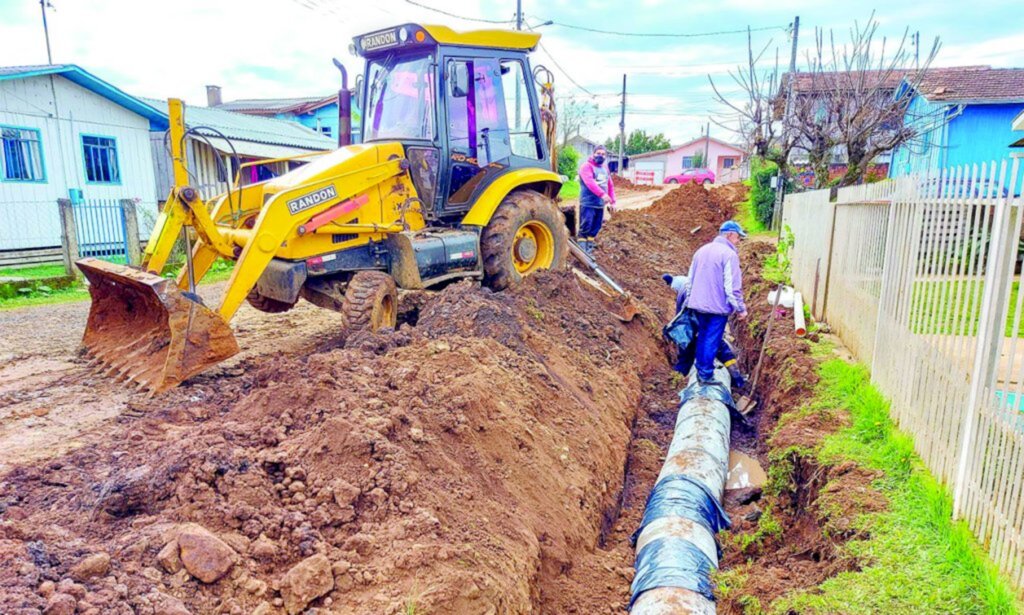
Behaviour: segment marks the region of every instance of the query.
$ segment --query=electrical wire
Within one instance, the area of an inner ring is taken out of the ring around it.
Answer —
[[[788,28],[780,26],[770,26],[757,28],[691,33],[664,33],[612,31],[553,21],[549,25],[593,33],[627,37],[647,37],[670,38],[693,38],[737,34],[745,34],[749,32],[774,31],[774,30],[787,31]]]
[[[544,44],[538,42],[539,47],[549,58],[552,62],[566,77],[573,85],[590,96],[595,97],[598,95],[581,85],[562,67],[554,57],[543,45]]]

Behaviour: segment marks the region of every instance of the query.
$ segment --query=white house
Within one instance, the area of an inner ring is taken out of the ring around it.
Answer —
[[[75,65],[45,65],[38,66],[0,67],[0,251],[59,246],[62,238],[56,199],[136,199],[140,208],[156,209],[157,197],[150,141],[151,130],[163,131],[167,126],[166,116],[144,103]]]

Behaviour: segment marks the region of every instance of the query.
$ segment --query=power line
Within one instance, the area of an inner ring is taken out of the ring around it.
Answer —
[[[617,31],[605,30],[554,21],[552,21],[551,25],[560,27],[594,33],[618,36],[633,37],[689,38],[706,37],[723,35],[740,34],[745,34],[748,32],[772,31],[773,30],[788,31],[788,27],[776,26],[771,26],[758,28],[692,33],[668,33],[634,32]]]
[[[552,62],[566,77],[569,81],[579,89],[592,97],[596,97],[596,94],[581,85],[561,66],[550,52],[544,47],[542,43],[538,42],[538,45],[543,52],[547,55]]]
[[[509,24],[515,20],[509,19],[499,20],[491,19],[467,17],[449,12],[412,0],[405,0],[405,2],[411,5],[450,17],[476,22],[496,24]]]

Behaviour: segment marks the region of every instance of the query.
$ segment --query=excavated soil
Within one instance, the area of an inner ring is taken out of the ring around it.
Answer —
[[[80,330],[83,307],[59,308],[52,340],[18,342],[7,355],[1,394],[19,408],[4,423],[57,420],[73,426],[78,403],[90,405],[88,434],[54,430],[40,423],[40,431],[68,435],[70,452],[31,450],[32,463],[11,462],[0,482],[0,598],[4,613],[249,613],[299,612],[308,606],[339,613],[440,613],[619,612],[627,600],[633,555],[626,538],[635,526],[671,432],[676,398],[657,323],[643,317],[624,324],[612,315],[614,305],[569,272],[536,275],[513,291],[496,294],[466,283],[406,298],[401,327],[394,334],[344,336],[328,311],[262,317],[245,310],[236,325],[242,356],[151,399],[88,372],[66,342]],[[673,211],[686,200],[664,197],[646,212],[623,212],[611,224],[599,250],[631,292],[647,295],[659,317],[671,311],[672,296],[659,277],[662,270],[683,270],[698,238],[683,232],[720,207],[689,197],[692,213]],[[50,360],[52,370],[35,370]]]
[[[660,274],[686,272],[691,255],[733,212],[743,193],[683,185],[642,210],[617,212],[599,239],[596,258],[654,314],[625,324],[612,315],[615,305],[567,271],[535,275],[514,290],[496,294],[467,283],[405,297],[398,332],[345,337],[332,314],[304,306],[285,315],[263,315],[244,309],[235,323],[242,354],[180,387],[149,399],[87,372],[68,342],[85,325],[83,307],[55,308],[46,339],[27,338],[0,353],[0,396],[18,411],[0,415],[0,442],[11,425],[26,424],[48,434],[3,467],[0,488],[0,612],[181,615],[187,613],[411,613],[621,613],[627,603],[634,556],[627,537],[636,528],[672,435],[680,381],[672,375],[659,327],[672,313],[674,299]],[[794,465],[793,489],[778,496],[780,509],[793,510],[785,538],[757,553],[725,553],[726,567],[763,561],[765,595],[780,587],[809,583],[842,567],[819,541],[825,524],[839,537],[848,523],[805,513],[845,506],[844,497],[873,502],[859,469],[812,468],[801,456]],[[765,462],[771,446],[758,437],[771,432],[781,408],[798,403],[813,386],[814,365],[802,344],[782,335],[770,344],[759,409],[749,426],[736,425],[733,440]],[[747,286],[754,317],[735,331],[751,369],[768,311],[756,301],[768,288],[755,282]],[[748,244],[743,253],[744,264],[759,260],[768,245]],[[733,518],[764,504],[764,499],[737,506]],[[796,440],[810,445],[818,432],[807,426]],[[13,322],[34,322],[25,313],[1,316]],[[842,485],[824,496],[818,486]],[[759,279],[759,266],[744,278]]]
[[[626,177],[615,174],[613,177],[613,183],[616,191],[639,192],[645,192],[656,191],[659,189],[656,185],[638,184]]]

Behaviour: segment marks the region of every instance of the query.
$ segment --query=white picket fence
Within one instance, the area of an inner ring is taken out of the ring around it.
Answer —
[[[794,233],[793,283],[809,300],[816,316],[827,321],[859,360],[871,365],[872,380],[891,401],[891,413],[901,428],[913,436],[916,450],[935,475],[953,490],[955,514],[967,522],[998,565],[1020,588],[1024,588],[1024,345],[1024,294],[1019,291],[1023,202],[1020,158],[951,169],[935,178],[911,177],[842,189],[832,203],[827,189],[788,196],[782,220]]]

